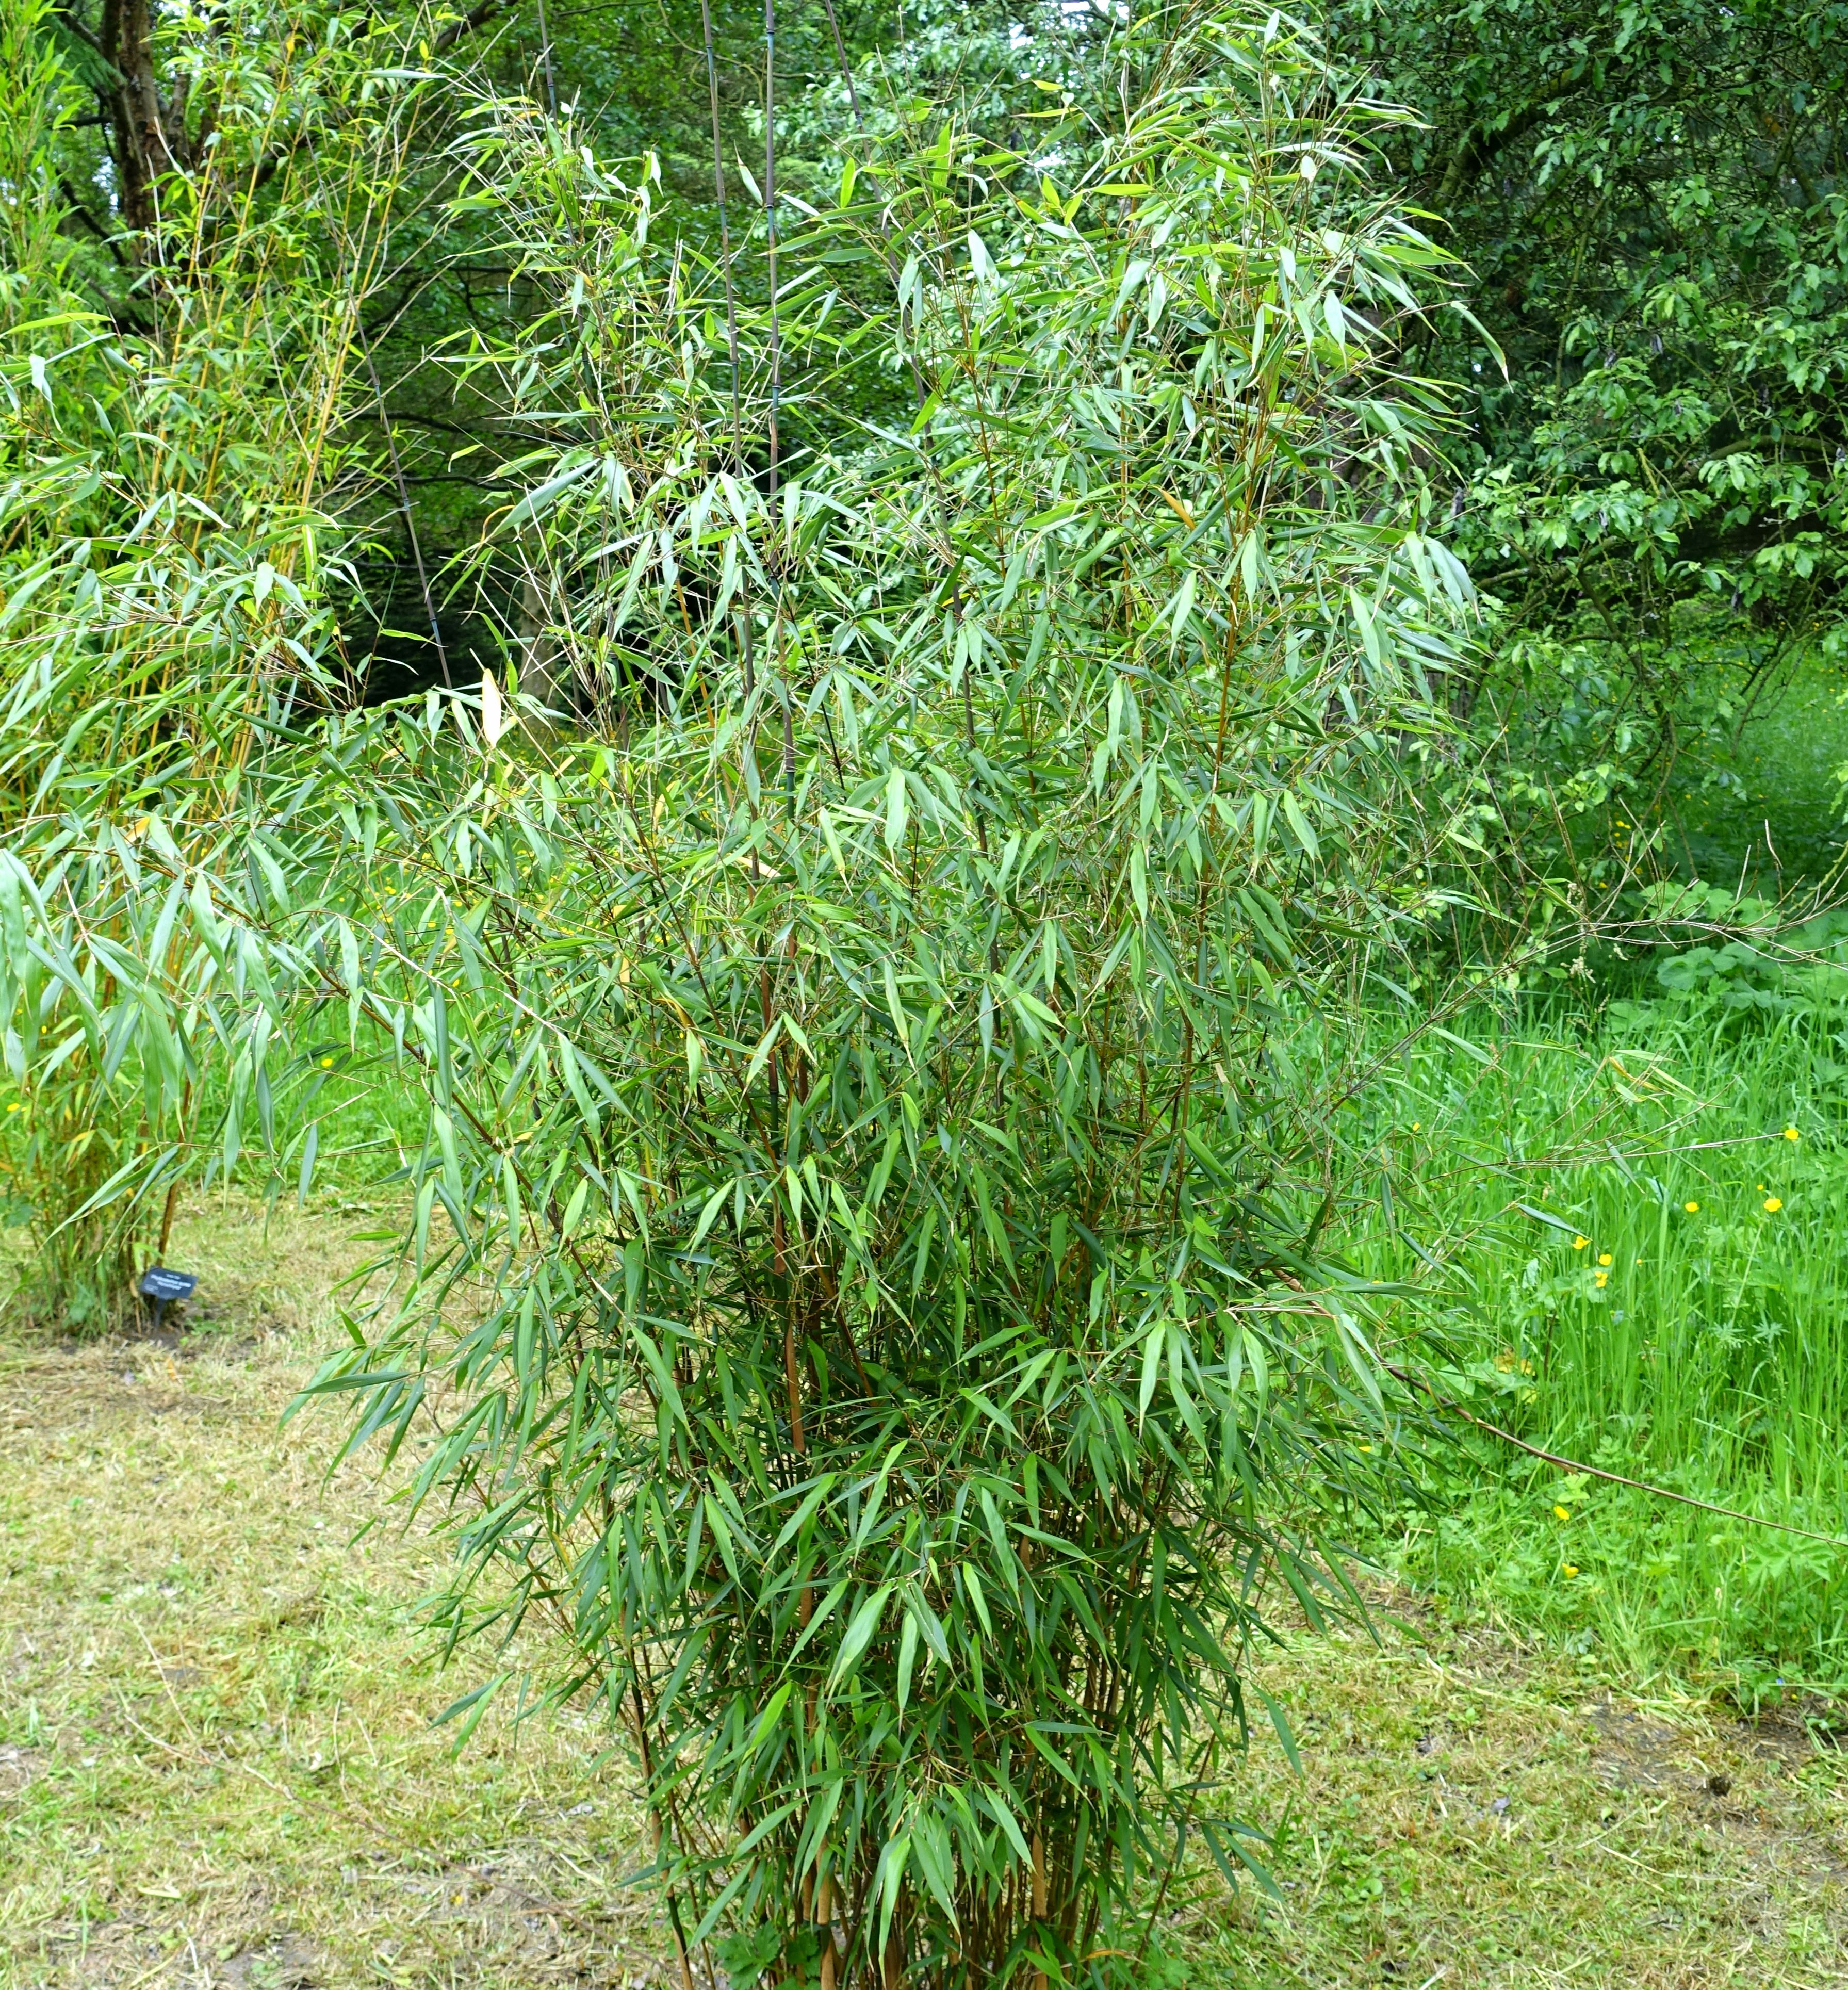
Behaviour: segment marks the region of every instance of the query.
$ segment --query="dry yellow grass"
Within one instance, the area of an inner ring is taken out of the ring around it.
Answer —
[[[0,1367],[0,1969],[8,1983],[203,1990],[211,1985],[625,1985],[664,1979],[663,1934],[647,1897],[623,1886],[641,1842],[620,1758],[598,1766],[604,1734],[579,1716],[491,1714],[458,1761],[433,1717],[491,1666],[484,1651],[442,1675],[415,1622],[415,1601],[442,1575],[442,1546],[423,1530],[360,1529],[380,1511],[379,1489],[362,1469],[323,1479],[336,1427],[328,1416],[277,1420],[328,1328],[328,1290],[356,1255],[341,1238],[360,1213],[261,1215],[229,1204],[189,1221],[171,1255],[203,1274],[199,1305],[178,1349],[123,1340],[79,1350],[14,1346]],[[1238,1899],[1191,1861],[1166,1901],[1170,1982],[1205,1985],[1597,1985],[1624,1990],[1848,1984],[1848,1808],[1840,1758],[1791,1722],[1749,1726],[1678,1707],[1636,1708],[1578,1668],[1490,1635],[1415,1622],[1365,1636],[1300,1637],[1264,1669],[1302,1740],[1300,1780],[1267,1737],[1253,1750],[1241,1807],[1279,1832],[1281,1908]]]
[[[481,1676],[485,1651],[440,1676],[414,1619],[415,1601],[442,1574],[442,1547],[426,1532],[388,1526],[352,1538],[380,1510],[378,1486],[362,1468],[323,1478],[335,1432],[330,1418],[278,1420],[328,1321],[324,1293],[355,1255],[336,1221],[231,1207],[185,1227],[170,1255],[202,1274],[199,1302],[178,1352],[145,1341],[12,1353],[0,1396],[0,1675],[5,1679],[0,1763],[0,1923],[13,1981],[89,1984],[637,1981],[651,1975],[659,1943],[647,1899],[618,1885],[637,1859],[620,1777],[595,1771],[605,1737],[580,1720],[488,1717],[458,1761],[433,1717]]]

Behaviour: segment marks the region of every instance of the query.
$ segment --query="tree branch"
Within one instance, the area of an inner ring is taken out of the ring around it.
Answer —
[[[1437,191],[1435,203],[1441,211],[1503,148],[1524,136],[1547,115],[1556,102],[1572,88],[1575,78],[1562,76],[1543,88],[1535,100],[1496,129],[1490,130],[1479,123],[1469,125],[1456,145]]]
[[[116,66],[97,36],[83,25],[73,8],[68,6],[58,10],[55,16],[59,25],[87,46],[114,70]]]
[[[58,172],[58,185],[75,219],[107,248],[118,266],[127,267],[126,260],[112,233],[106,229],[89,210],[65,171]]]
[[[433,45],[437,53],[444,52],[506,10],[509,0],[480,0],[480,3],[463,18],[441,32]]]

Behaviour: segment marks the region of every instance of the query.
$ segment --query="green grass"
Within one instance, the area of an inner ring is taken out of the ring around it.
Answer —
[[[305,1215],[216,1200],[185,1213],[175,1253],[203,1277],[178,1346],[127,1340],[12,1348],[0,1421],[0,1984],[75,1990],[335,1990],[359,1985],[502,1990],[678,1985],[650,1899],[623,1884],[644,1856],[630,1768],[596,1720],[576,1707],[515,1723],[501,1702],[458,1758],[435,1715],[498,1661],[483,1648],[445,1673],[418,1625],[416,1601],[443,1573],[442,1544],[423,1528],[360,1530],[379,1509],[380,1488],[362,1465],[325,1477],[334,1421],[278,1418],[331,1329],[325,1293],[355,1258],[341,1233],[363,1216],[324,1200]],[[1301,1748],[1299,1776],[1267,1731],[1231,1770],[1228,1803],[1272,1832],[1279,1898],[1232,1895],[1192,1850],[1167,1893],[1150,1984],[1271,1990],[1391,1983],[1468,1990],[1531,1983],[1640,1990],[1717,1983],[1819,1990],[1837,1982],[1848,1918],[1848,1774],[1795,1719],[1721,1717],[1680,1696],[1640,1703],[1615,1690],[1597,1653],[1573,1658],[1434,1616],[1404,1592],[1378,1591],[1378,1642],[1357,1625],[1317,1636],[1289,1625],[1259,1674],[1287,1710]]]
[[[1673,786],[1664,814],[1668,832],[1663,857],[1679,874],[1754,889],[1775,896],[1779,885],[1821,879],[1833,870],[1848,843],[1837,770],[1848,763],[1848,708],[1842,679],[1814,664],[1797,670],[1757,711],[1733,749],[1700,769],[1691,767]]]
[[[1354,1211],[1350,1241],[1370,1271],[1413,1278],[1446,1306],[1467,1408],[1547,1451],[1812,1533],[1848,1539],[1848,1006],[1814,971],[1743,976],[1696,999],[1666,992],[1646,956],[1502,1012],[1477,1011],[1393,1061],[1354,1137],[1398,1201]],[[1393,1567],[1440,1597],[1621,1666],[1632,1677],[1673,1676],[1761,1703],[1805,1690],[1848,1691],[1848,1549],[1712,1514],[1537,1462],[1493,1442],[1468,1441],[1450,1470],[1425,1473],[1430,1505],[1405,1504],[1379,1544]],[[1679,779],[1664,807],[1662,861],[1670,871],[1772,897],[1811,893],[1836,871],[1845,844],[1839,769],[1848,764],[1848,707],[1839,679],[1808,666],[1759,709],[1731,754]],[[1727,1007],[1751,983],[1761,1006]]]
[[[1449,1301],[1457,1383],[1473,1414],[1569,1459],[1819,1534],[1848,1537],[1848,1143],[1842,1112],[1840,1013],[1819,1007],[1769,1017],[1664,1001],[1616,1003],[1597,1022],[1558,1010],[1499,1017],[1484,1012],[1422,1041],[1392,1068],[1367,1134],[1398,1189],[1394,1234],[1381,1205],[1357,1212],[1354,1245],[1371,1271],[1411,1275]],[[1432,1509],[1408,1504],[1390,1531],[1387,1552],[1406,1577],[1582,1645],[1594,1639],[1645,1677],[1664,1667],[1758,1699],[1802,1687],[1848,1685],[1848,1550],[1642,1495],[1478,1441],[1465,1446],[1455,1474],[1427,1473]],[[1447,1263],[1434,1274],[1419,1251]]]

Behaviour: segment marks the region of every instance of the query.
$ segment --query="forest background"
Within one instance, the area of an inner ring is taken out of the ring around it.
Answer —
[[[618,1584],[533,1543],[589,1498],[586,1367],[562,1351],[614,1318],[616,1431],[638,1387],[688,1429],[732,1417],[731,1382],[646,1323],[718,1305],[708,1259],[729,1225],[752,1292],[792,1293],[805,1208],[820,1250],[810,1323],[905,1284],[960,1363],[982,1253],[1058,1292],[1075,1251],[1089,1321],[1138,1293],[1102,1485],[1140,1479],[1159,1454],[1180,1476],[1163,1525],[1196,1554],[1201,1510],[1309,1596],[1357,1551],[1439,1591],[1748,1703],[1834,1693],[1846,1667],[1840,1139],[1847,924],[1837,912],[1848,199],[1840,187],[1846,10],[1839,6],[1344,6],[1310,22],[1068,6],[371,11],[55,7],[5,14],[5,861],[0,888],[12,1088],[2,1134],[23,1328],[98,1333],[130,1309],[183,1197],[241,1184],[274,1200],[318,1180],[394,1185],[405,1218],[381,1240],[402,1281],[318,1380],[360,1408],[358,1438],[396,1444],[439,1397],[449,1418],[419,1482],[477,1517],[463,1526],[453,1633],[566,1600],[567,1685],[637,1686]],[[1026,1832],[945,1812],[817,1863],[816,1822],[777,1779],[811,1742],[815,1701],[735,1683],[692,1717],[680,1669],[634,1733],[721,1734],[701,1768],[646,1769],[662,1816],[753,1783],[769,1871],[673,1825],[663,1871],[741,1965],[836,1967],[824,1937],[836,1884],[854,1900],[846,1958],[899,1967],[936,1953],[929,1902],[1000,1967],[1069,1961],[1086,1831],[1136,1844],[1134,1800],[1102,1768],[1083,1799]],[[1150,630],[1203,661],[1242,603],[1274,633],[1283,691],[1248,737],[1228,1004],[1210,1027],[1153,951],[1183,1034],[1167,1047],[1181,1099],[1197,1066],[1230,1061],[1219,1132],[1172,1137],[1242,1211],[1216,1269],[1153,1271],[1180,1173],[1151,1177],[1120,1264],[1064,1214],[1055,1153],[1109,1144],[1036,1058],[1061,1024],[1210,874],[1187,847],[1196,747],[1226,706],[1147,664]],[[958,1427],[994,1519],[946,1630],[890,1568],[802,1560],[833,1506],[822,1467],[732,1514],[769,1628],[731,1663],[793,1665],[813,1643],[830,1693],[868,1656],[891,1595],[900,1645],[848,1757],[992,1622],[1031,1561],[1004,1540],[1035,1484]],[[1239,359],[1227,406],[1269,382],[1276,430],[1211,414],[1226,349],[1185,320],[1162,260],[1224,187],[1175,161],[1261,157],[1225,267],[1281,325]],[[864,1556],[881,1535],[895,1411],[836,1431],[831,1358],[803,1351],[808,1327],[735,1356],[802,1449],[803,1388],[844,1504],[834,1553]],[[645,1024],[606,1020],[653,963],[626,938],[644,875],[728,942],[732,1008],[679,975]],[[1043,444],[1023,379],[1140,410],[1133,494],[1096,517],[1054,513],[1109,450]],[[976,1031],[953,1054],[1006,1065],[953,1109],[867,1076],[866,1014],[926,1069],[945,1014]],[[830,1030],[861,1060],[838,1130],[811,1154],[865,1136],[835,1210],[797,1135]],[[735,1098],[780,1114],[783,1174],[744,1170],[695,1110],[732,1055]],[[1259,1606],[1238,1579],[1165,1620],[1156,1581],[1150,1637],[1180,1672]],[[656,1516],[664,1557],[627,1600],[665,1622],[729,1523]],[[630,851],[599,812],[696,821],[696,759],[740,769],[730,825]],[[851,878],[966,817],[970,846],[871,914]],[[728,450],[735,518],[677,540],[685,510],[646,510]],[[1041,578],[973,550],[988,521],[1063,532],[1065,565]],[[1182,480],[1201,435],[1247,468],[1239,504],[1210,518]],[[967,684],[1050,671],[1062,644],[1116,680],[1049,676],[977,725]],[[1012,868],[1095,844],[1097,862],[1037,877],[1038,917],[997,925]],[[1203,1430],[1263,1396],[1251,1451],[1214,1476]],[[875,1234],[894,1167],[943,1213]],[[793,963],[826,954],[851,1000],[832,1020]],[[1252,1305],[1214,1370],[1195,1324]],[[1082,280],[1031,243],[1063,229],[1097,270]],[[734,1187],[768,1181],[759,1236]]]

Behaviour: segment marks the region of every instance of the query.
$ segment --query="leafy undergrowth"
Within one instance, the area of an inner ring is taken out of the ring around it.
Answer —
[[[642,1861],[642,1833],[620,1758],[600,1764],[600,1732],[571,1713],[513,1722],[505,1696],[457,1760],[435,1717],[491,1662],[484,1649],[440,1673],[411,1611],[440,1570],[440,1547],[422,1530],[357,1530],[379,1509],[372,1480],[358,1469],[322,1480],[331,1423],[277,1418],[326,1328],[322,1293],[352,1255],[339,1237],[361,1212],[275,1219],[233,1205],[183,1227],[172,1258],[203,1273],[199,1302],[175,1346],[151,1339],[12,1351],[0,1409],[0,1972],[8,1984],[134,1986],[634,1984],[677,1982],[664,1928],[624,1880]],[[1280,1902],[1231,1897],[1191,1852],[1168,1891],[1147,1980],[1178,1985],[1836,1984],[1848,1924],[1848,1778],[1841,1757],[1792,1718],[1748,1723],[1625,1702],[1588,1669],[1424,1619],[1404,1593],[1383,1598],[1380,1634],[1296,1635],[1262,1669],[1296,1731],[1300,1777],[1267,1733],[1241,1772],[1240,1808],[1273,1832]]]

